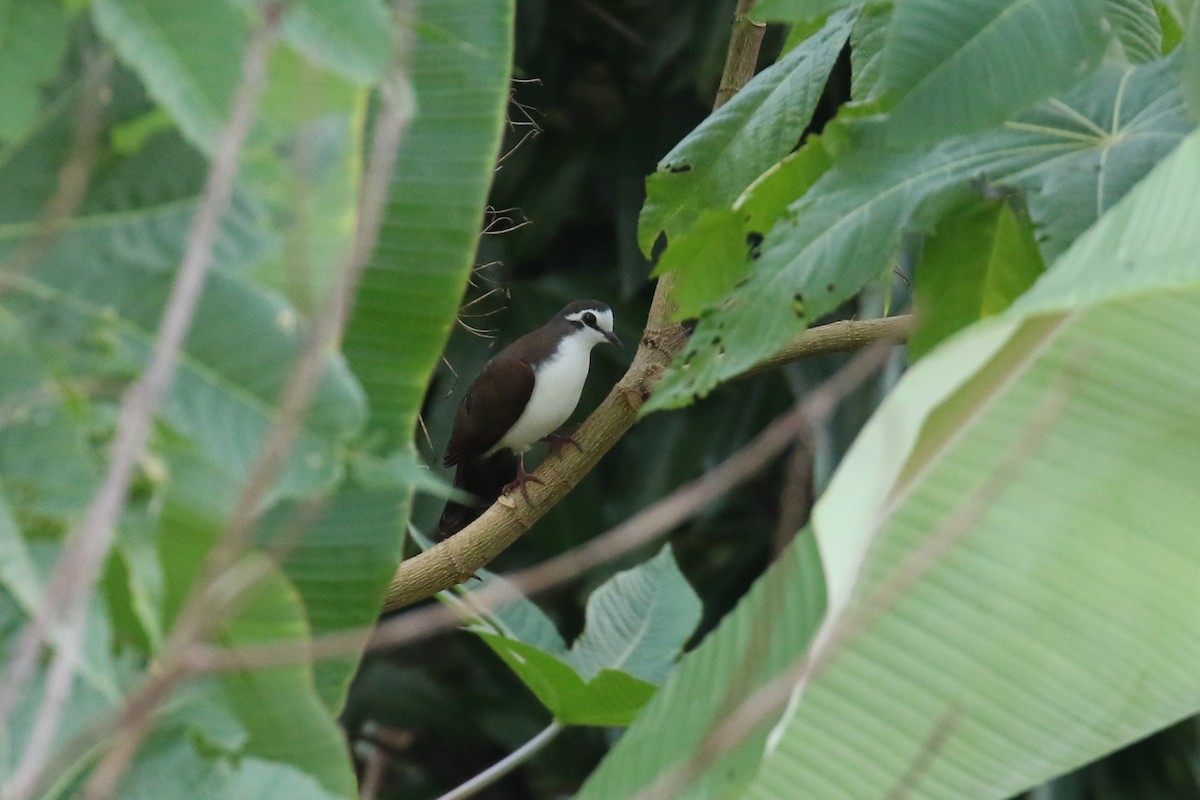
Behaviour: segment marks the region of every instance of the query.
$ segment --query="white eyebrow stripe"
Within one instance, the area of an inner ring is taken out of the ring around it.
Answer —
[[[590,308],[569,314],[564,319],[586,326],[586,324],[583,320],[584,315],[591,313],[596,317],[596,328],[602,331],[611,331],[613,327],[613,315],[611,310],[593,308]]]

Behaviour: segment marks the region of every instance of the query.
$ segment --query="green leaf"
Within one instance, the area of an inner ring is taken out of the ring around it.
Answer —
[[[4,78],[0,83],[0,142],[22,138],[35,122],[41,103],[39,95],[42,87],[54,78],[64,58],[68,37],[69,15],[61,2],[43,0],[8,0],[0,5],[0,73]]]
[[[343,344],[354,371],[365,387],[371,411],[370,430],[384,433],[391,445],[408,446],[431,374],[456,318],[457,308],[470,273],[508,101],[513,15],[512,2],[479,4],[470,0],[423,0],[418,5],[417,35],[410,70],[418,113],[406,131],[400,149],[379,242],[361,283],[354,311]]]
[[[98,31],[113,45],[121,59],[137,71],[151,94],[172,114],[189,141],[204,149],[211,147],[229,111],[249,36],[248,17],[227,2],[181,3],[174,0],[95,0],[89,6]]]
[[[619,573],[593,592],[588,601],[584,631],[568,651],[549,619],[524,597],[488,616],[471,628],[499,655],[561,723],[584,725],[628,725],[666,676],[678,654],[700,620],[701,603],[677,567],[669,547],[664,547],[658,556],[630,570]],[[487,581],[499,580],[494,576],[486,576]]]
[[[948,797],[1006,797],[1197,710],[1198,681],[1190,667],[1200,624],[1190,610],[1200,599],[1200,557],[1191,522],[1200,510],[1189,462],[1200,443],[1199,374],[1178,366],[1196,362],[1200,332],[1200,267],[1193,256],[1200,244],[1200,135],[1194,134],[1060,260],[1026,296],[1001,316],[967,330],[914,366],[865,430],[816,508],[814,520],[827,570],[830,602],[821,671],[805,684],[776,728],[750,797],[775,797],[782,787],[802,785],[828,796],[883,796],[906,780]],[[1103,291],[1067,298],[1060,278],[1086,270]],[[1129,249],[1157,236],[1174,242],[1156,250]],[[870,757],[846,759],[833,755],[859,752],[870,741]],[[1135,283],[1121,277],[1130,269],[1143,277]]]
[[[26,691],[20,695],[9,717],[7,730],[0,729],[0,773],[11,776],[25,745],[29,740],[46,690],[45,671],[39,671],[31,681]],[[98,689],[89,681],[76,681],[72,688],[70,702],[65,705],[60,725],[52,743],[59,748],[76,737],[87,734],[96,720],[117,712],[119,708],[118,698]],[[0,591],[0,623],[5,628],[22,619],[8,615],[7,596]],[[81,764],[63,763],[68,775],[77,772]],[[4,653],[11,653],[13,641],[4,641]],[[20,627],[2,631],[7,635],[19,633]]]
[[[239,754],[287,764],[315,778],[331,795],[353,798],[355,785],[344,738],[314,685],[312,665],[303,662],[290,666],[223,673],[216,680],[215,702],[224,706],[223,719],[236,718],[246,737]],[[302,644],[311,634],[301,597],[274,564],[262,554],[250,553],[241,560],[239,567],[263,576],[238,612],[220,628],[215,641],[228,649],[265,644]],[[159,550],[166,576],[168,616],[173,617],[206,565],[208,552],[224,529],[221,521],[203,516],[167,498],[159,534]],[[164,731],[170,730],[171,719],[163,721]]]
[[[858,0],[759,0],[753,7],[751,13],[752,18],[761,22],[786,22],[797,24],[824,17],[849,6],[855,5]]]
[[[256,199],[278,220],[285,247],[280,258],[255,265],[255,279],[285,294],[305,313],[319,307],[352,243],[358,187],[360,141],[366,92],[350,81],[385,63],[390,31],[386,15],[374,0],[355,0],[337,4],[340,24],[314,2],[296,6],[285,19],[284,39],[297,42],[298,50],[286,43],[271,50],[262,101],[242,159],[242,181],[254,187]],[[100,0],[90,6],[98,28],[172,118],[189,142],[208,154],[228,116],[254,22],[261,13],[256,3],[179,3],[174,0]],[[348,46],[346,38],[362,28],[374,28],[358,50]]]
[[[471,629],[477,632],[490,632],[510,640],[516,640],[558,657],[564,657],[568,649],[565,641],[554,624],[540,607],[498,575],[487,570],[480,570],[479,574],[484,588],[491,583],[499,583],[509,587],[512,599],[493,611],[483,613]],[[418,533],[414,535],[426,549],[433,544]],[[460,596],[470,595],[469,591],[459,586],[457,591]]]
[[[475,631],[521,679],[558,721],[570,725],[615,726],[628,725],[656,691],[654,685],[617,670],[603,670],[587,681],[570,665],[546,652],[523,642],[506,638],[486,631]]]
[[[379,0],[344,0],[335,4],[317,0],[302,0],[289,9],[283,25],[284,38],[311,60],[328,66],[360,84],[371,85],[381,80],[392,63],[392,26],[387,7]]]
[[[660,232],[666,232],[669,244],[676,235],[688,229],[705,209],[727,208],[754,179],[794,149],[811,119],[836,58],[849,35],[855,16],[851,10],[832,15],[825,27],[754,78],[729,101],[668,152],[647,182],[647,198],[639,220],[639,244],[648,255]]]
[[[723,297],[745,277],[758,255],[763,233],[771,228],[793,200],[807,191],[830,166],[832,159],[823,139],[811,135],[804,147],[789,154],[758,177],[736,200],[732,210],[707,210],[662,253],[653,274],[674,273],[672,299],[676,305],[675,318],[685,319],[697,316],[709,305]]]
[[[280,503],[260,524],[258,537],[262,546],[278,545],[286,554],[279,564],[304,602],[307,618],[314,635],[361,629],[364,646],[369,628],[378,616],[387,589],[401,555],[400,512],[405,507],[406,495],[400,491],[368,491],[345,486],[329,500],[316,520],[304,525],[306,508],[299,502]],[[316,688],[328,709],[339,712],[360,657],[356,652],[342,657],[322,660],[315,665]]]
[[[1104,0],[907,0],[895,6],[884,51],[884,82],[897,101],[887,130],[890,142],[913,142],[990,127],[1042,99],[1074,86],[1101,59],[1108,41],[1104,17]]]
[[[1167,54],[1173,52],[1182,39],[1183,33],[1181,22],[1181,18],[1176,15],[1172,9],[1175,3],[1162,0],[1155,0],[1154,7],[1163,33],[1163,46],[1162,53]]]
[[[1153,2],[1149,0],[1105,0],[1105,17],[1112,26],[1116,37],[1128,62],[1136,64],[1148,63],[1160,57],[1164,53],[1163,44],[1163,30]]]
[[[678,320],[698,316],[706,306],[725,295],[749,269],[748,252],[752,252],[752,245],[747,241],[742,214],[736,211],[723,209],[704,210],[691,226],[676,238],[660,257],[654,272],[655,277],[670,272],[677,276],[672,288],[671,298],[676,307],[674,314]]]
[[[194,740],[187,729],[179,729],[152,738],[139,754],[121,783],[120,795],[123,800],[154,800],[163,796],[164,787],[187,786],[188,797],[194,800],[222,800],[235,797],[247,800],[330,800],[354,797],[353,793],[333,792],[306,773],[286,764],[250,756],[234,757],[206,751],[201,743]]]
[[[860,14],[851,35],[851,97],[857,102],[864,103],[874,101],[882,92],[883,58],[888,29],[891,22],[892,8],[890,4],[868,4]]]
[[[666,676],[679,653],[699,622],[702,610],[700,600],[677,567],[670,546],[663,548],[656,557],[633,569],[618,573],[589,596],[583,632],[570,649],[568,661],[584,677],[591,678],[605,669],[619,670],[653,684],[659,684]]]
[[[1181,32],[1180,48],[1181,52],[1180,83],[1187,107],[1193,118],[1200,118],[1200,4],[1192,3],[1181,3],[1177,18],[1180,22]]]
[[[813,537],[804,531],[755,584],[739,604],[695,650],[688,653],[582,788],[579,800],[604,800],[617,797],[632,797],[649,785],[667,767],[680,764],[693,755],[705,734],[724,719],[739,703],[803,655],[823,613],[823,579]],[[710,764],[713,787],[709,793],[695,792],[678,795],[679,800],[701,797],[738,797],[740,789],[754,774],[767,732],[765,726],[753,732],[748,740]]]
[[[0,492],[0,584],[12,597],[25,614],[30,617],[40,604],[43,588],[41,578],[29,553],[6,498]]]
[[[196,312],[193,331],[159,415],[174,435],[184,437],[187,447],[163,450],[165,455],[196,456],[227,480],[230,494],[246,479],[259,457],[261,445],[273,421],[280,393],[302,341],[299,332],[285,322],[296,315],[286,304],[232,277],[214,274]],[[77,336],[104,340],[136,365],[148,361],[160,304],[173,278],[172,273],[106,268],[105,259],[93,251],[93,259],[44,264],[34,275],[19,282],[14,300],[20,299],[24,313],[58,323],[42,325],[42,334],[68,344],[81,342]],[[307,493],[331,486],[343,472],[336,453],[339,443],[359,429],[363,410],[359,389],[338,358],[330,357],[314,404],[272,494],[278,496]],[[199,492],[195,500],[206,506],[224,507],[233,499]]]
[[[1003,311],[1034,282],[1044,269],[1036,243],[1028,226],[1007,201],[982,199],[969,202],[954,209],[939,221],[937,233],[926,241],[915,277],[915,304],[918,310],[919,325],[909,342],[908,350],[910,362],[920,358],[940,342],[971,323]]]
[[[1024,192],[1044,260],[1050,261],[1112,205],[1193,128],[1171,79],[1173,59],[1164,59],[1144,67],[1103,66],[1071,95],[1051,101],[994,131],[948,139],[931,150],[900,152],[872,150],[868,144],[841,152],[836,163],[788,211],[766,236],[750,278],[704,313],[685,351],[667,372],[643,412],[681,406],[753,365],[802,333],[807,323],[830,311],[886,270],[904,232],[927,224],[971,181]]]
[[[88,408],[72,408],[68,391],[56,381],[20,324],[7,309],[0,309],[0,358],[5,366],[0,372],[0,478],[10,511],[21,526],[44,534],[61,535],[90,500],[92,482],[98,475],[97,465],[86,445]]]

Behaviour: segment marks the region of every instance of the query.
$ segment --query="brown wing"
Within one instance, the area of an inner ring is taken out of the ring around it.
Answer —
[[[515,423],[524,409],[534,387],[534,372],[528,363],[508,356],[502,352],[489,362],[471,386],[459,407],[443,462],[447,468],[487,453]]]

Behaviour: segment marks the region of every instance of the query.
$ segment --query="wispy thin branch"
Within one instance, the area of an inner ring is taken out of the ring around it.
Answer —
[[[450,791],[440,796],[437,800],[464,800],[479,793],[519,767],[550,744],[566,727],[561,723],[554,719],[550,724],[522,746],[492,766]]]

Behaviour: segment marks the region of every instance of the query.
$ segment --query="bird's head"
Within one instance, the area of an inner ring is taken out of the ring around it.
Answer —
[[[582,300],[566,305],[557,316],[578,330],[578,334],[586,336],[591,344],[606,342],[619,346],[623,345],[613,330],[613,314],[611,308],[604,303],[593,300]]]

